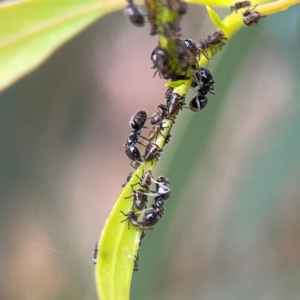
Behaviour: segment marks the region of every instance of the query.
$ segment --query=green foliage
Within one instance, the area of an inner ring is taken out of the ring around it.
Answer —
[[[60,46],[100,17],[108,13],[121,7],[123,1],[118,1],[114,2],[101,0],[51,1],[46,0],[42,1],[35,1],[21,1],[12,5],[8,5],[0,7],[0,18],[1,22],[0,39],[0,91],[6,88],[38,66],[46,59]]]
[[[122,300],[129,299],[130,288],[135,258],[140,240],[141,231],[135,227],[129,225],[128,221],[122,222],[127,218],[121,212],[128,213],[132,207],[132,198],[128,199],[124,198],[132,194],[131,185],[136,183],[139,181],[138,177],[134,175],[126,186],[116,203],[107,221],[98,245],[98,252],[96,268],[96,284],[99,296],[100,299],[111,300],[115,299]],[[138,169],[135,174],[141,177],[142,175],[142,169]]]

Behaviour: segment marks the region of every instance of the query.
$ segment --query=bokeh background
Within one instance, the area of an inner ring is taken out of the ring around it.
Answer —
[[[142,299],[261,300],[295,300],[300,298],[300,183],[300,111],[299,106],[300,82],[300,5],[287,11],[261,20],[260,25],[241,30],[212,61],[209,67],[215,79],[215,96],[209,95],[209,105],[199,114],[185,109],[180,115],[172,133],[172,139],[163,152],[155,176],[162,175],[169,177],[173,187],[171,199],[167,201],[165,215],[153,231],[148,232],[140,251],[140,271],[134,274],[132,288],[132,300]],[[127,122],[136,111],[143,109],[151,115],[164,100],[163,80],[153,77],[150,55],[158,40],[149,36],[149,27],[137,28],[130,25],[120,11],[102,18],[61,48],[43,65],[0,95],[0,299],[7,300],[80,300],[96,300],[92,252],[108,215],[121,191],[121,185],[131,170],[123,146],[130,129]],[[209,21],[204,7],[189,5],[189,11],[182,23],[183,37],[195,39],[211,34],[215,29]]]

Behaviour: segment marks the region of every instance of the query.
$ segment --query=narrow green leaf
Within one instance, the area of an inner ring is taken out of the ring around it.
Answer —
[[[211,20],[214,24],[214,25],[222,30],[226,33],[227,32],[227,28],[225,24],[222,21],[218,15],[211,7],[207,6],[206,6],[208,14],[209,14]]]
[[[60,46],[100,17],[110,12],[119,8],[124,4],[122,0],[107,1],[103,0],[38,0],[29,0],[10,5],[4,6],[0,8],[1,31],[0,32],[0,91],[6,88],[41,64],[45,60]]]
[[[130,289],[135,257],[139,246],[141,230],[132,225],[128,227],[128,221],[121,223],[127,218],[120,212],[128,213],[132,208],[133,203],[132,198],[126,199],[125,197],[132,194],[131,186],[139,181],[138,177],[134,175],[123,191],[116,203],[107,221],[98,244],[98,251],[96,269],[96,284],[99,297],[102,300],[128,300],[130,295]],[[143,168],[139,168],[135,173],[140,177],[142,177]]]

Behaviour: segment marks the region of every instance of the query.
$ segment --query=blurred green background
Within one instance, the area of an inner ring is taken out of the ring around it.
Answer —
[[[299,108],[300,80],[300,5],[284,12],[261,20],[259,26],[245,28],[236,35],[211,62],[209,67],[215,79],[216,96],[209,95],[209,103],[203,112],[197,113],[185,110],[180,114],[172,134],[172,139],[163,152],[155,176],[163,175],[169,178],[173,187],[171,199],[166,203],[165,215],[153,231],[148,232],[140,250],[140,271],[133,274],[132,299],[268,300],[295,300],[300,298],[300,200],[300,112]],[[150,55],[158,40],[149,36],[149,27],[135,28],[128,23],[121,11],[104,17],[57,51],[45,64],[0,95],[0,206],[0,300],[96,299],[92,253],[108,215],[121,191],[121,185],[131,170],[123,146],[130,129],[127,122],[136,111],[143,109],[151,115],[164,100],[163,81],[152,75]],[[183,38],[197,39],[212,33],[216,29],[210,24],[204,7],[189,5],[189,12],[182,22]]]

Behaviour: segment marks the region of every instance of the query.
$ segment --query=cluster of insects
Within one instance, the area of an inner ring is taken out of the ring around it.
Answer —
[[[180,25],[182,17],[187,11],[187,4],[180,0],[144,0],[148,21],[145,21],[145,17],[133,0],[126,0],[128,4],[123,11],[131,23],[138,27],[144,26],[146,22],[150,23],[150,35],[161,34],[173,45],[173,53],[159,45],[151,53],[152,67],[155,71],[154,76],[158,73],[160,77],[174,81],[192,78],[191,88],[197,88],[197,95],[191,99],[188,108],[194,112],[198,112],[207,106],[208,101],[207,97],[209,93],[214,94],[214,78],[208,69],[197,65],[202,54],[209,61],[209,53],[213,54],[218,51],[226,44],[227,38],[222,30],[217,30],[212,34],[195,42],[191,39],[181,40]],[[130,161],[131,166],[136,169],[145,162],[152,162],[159,157],[162,149],[157,142],[158,137],[162,136],[165,144],[170,140],[170,128],[180,110],[185,108],[185,97],[175,92],[173,88],[169,86],[164,95],[166,102],[157,106],[157,110],[150,118],[144,110],[139,111],[133,115],[129,122],[131,130],[124,144],[125,152]],[[155,179],[150,170],[146,170],[141,177],[131,172],[128,176],[124,186],[135,176],[139,180],[131,186],[131,195],[125,198],[133,200],[130,212],[119,212],[126,218],[120,222],[128,221],[128,226],[134,226],[141,230],[140,246],[146,230],[153,229],[154,225],[163,217],[165,201],[170,197],[172,188],[168,178],[161,176]],[[256,6],[251,7],[251,1],[235,2],[230,11],[238,13],[242,8],[243,21],[246,26],[257,24],[261,17],[259,13],[255,11]],[[173,22],[159,23],[158,14],[164,9],[168,9],[177,16]],[[144,126],[149,119],[152,127],[146,138],[142,134],[142,130],[150,128]],[[134,258],[133,271],[139,271],[138,261],[139,257],[137,253]],[[96,263],[97,259],[98,245],[96,244],[93,255],[93,262]],[[172,67],[175,59],[180,72]],[[149,206],[148,197],[154,198]],[[138,146],[144,147],[143,155]],[[151,185],[156,187],[151,189]]]
[[[236,2],[233,6],[230,7],[232,13],[233,11],[237,12],[241,9],[246,8],[246,10],[242,13],[243,15],[243,21],[245,25],[249,27],[250,26],[254,24],[256,24],[257,25],[262,16],[257,12],[255,11],[256,5],[252,8],[250,8],[251,6],[251,2],[249,1],[244,1],[240,2]]]

